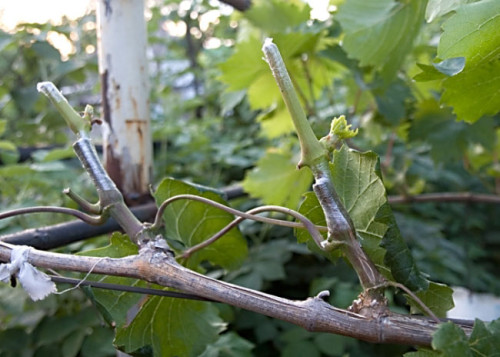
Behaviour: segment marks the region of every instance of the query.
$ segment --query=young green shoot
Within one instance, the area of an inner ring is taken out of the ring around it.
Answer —
[[[279,86],[286,105],[289,111],[299,139],[301,148],[301,158],[298,167],[306,166],[310,167],[326,156],[327,152],[319,142],[308,121],[305,113],[301,105],[283,60],[276,45],[271,41],[273,40],[267,37],[262,48],[265,55],[266,60],[271,68],[273,75]]]

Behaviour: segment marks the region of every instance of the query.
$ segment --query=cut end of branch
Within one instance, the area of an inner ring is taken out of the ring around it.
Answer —
[[[52,82],[46,81],[44,82],[40,82],[37,84],[37,88],[38,92],[42,93],[50,99],[54,101],[59,102],[65,100],[65,99],[61,93],[55,86]]]
[[[265,53],[267,49],[271,46],[275,46],[273,42],[273,38],[266,38],[264,41],[264,43],[262,47],[262,51]]]

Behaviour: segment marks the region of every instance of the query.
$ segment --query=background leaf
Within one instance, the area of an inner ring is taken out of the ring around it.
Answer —
[[[345,32],[343,47],[351,58],[359,59],[361,66],[373,66],[380,71],[384,78],[389,79],[393,77],[405,57],[411,49],[414,40],[418,34],[424,15],[426,1],[418,0],[411,0],[403,2],[398,2],[391,0],[368,1],[360,0],[350,0],[343,3],[338,12],[337,18]]]
[[[129,312],[142,298],[141,294],[136,294],[119,291],[100,289],[85,288],[84,290],[100,311],[109,323],[118,326],[124,326],[127,322],[127,316]],[[78,254],[86,256],[118,258],[137,254],[138,250],[137,246],[131,242],[127,235],[116,232],[110,237],[110,244],[104,247],[86,251]],[[139,286],[146,287],[147,283],[134,279],[121,277],[105,276],[92,276],[92,278],[99,277],[98,281],[106,283],[126,285],[127,286]]]
[[[261,198],[265,204],[276,205],[282,205],[292,209],[296,209],[302,194],[309,188],[312,181],[312,175],[307,169],[298,170],[292,159],[291,155],[273,152],[269,152],[258,161],[256,166],[252,171],[248,172],[242,184],[245,191],[254,197]]]
[[[430,153],[435,162],[454,162],[461,159],[469,146],[475,144],[479,144],[491,150],[495,141],[495,121],[490,118],[486,118],[474,124],[469,124],[455,121],[454,117],[449,109],[443,110],[434,99],[429,99],[421,102],[415,115],[415,119],[412,123],[409,133],[410,140],[414,141],[421,140],[431,145]]]
[[[180,299],[168,298],[155,296],[148,299],[132,322],[127,326],[118,330],[116,335],[115,344],[121,347],[127,353],[132,353],[148,347],[153,348],[153,356],[197,356],[204,350],[206,345],[216,340],[219,333],[225,328],[225,324],[218,316],[216,308],[210,303]]]
[[[498,30],[500,26],[500,2],[493,0],[484,0],[459,7],[454,15],[443,24],[443,31],[438,48],[438,57],[445,59],[456,57],[465,57],[465,69],[457,75],[446,79],[443,83],[444,93],[442,99],[444,103],[453,107],[458,119],[474,122],[484,115],[492,115],[500,111],[500,51],[500,34]]]

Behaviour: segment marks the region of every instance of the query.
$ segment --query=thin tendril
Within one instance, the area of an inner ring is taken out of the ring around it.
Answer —
[[[94,216],[88,215],[80,211],[74,209],[62,207],[52,206],[37,206],[35,207],[29,207],[11,210],[6,212],[0,213],[0,220],[11,217],[21,215],[35,213],[41,213],[48,212],[64,214],[73,216],[89,224],[93,225],[97,225],[102,224],[104,219],[103,216]]]
[[[437,323],[441,323],[440,319],[436,316],[424,302],[414,293],[404,285],[403,284],[391,281],[388,281],[387,284],[400,289],[407,293],[421,308],[425,312]]]
[[[213,243],[241,222],[246,219],[258,220],[261,218],[269,219],[266,217],[255,216],[256,214],[268,211],[274,211],[292,215],[294,217],[302,222],[301,228],[306,227],[319,247],[322,248],[321,243],[324,239],[318,231],[318,226],[316,226],[309,220],[298,212],[279,206],[261,206],[244,212],[245,216],[243,214],[234,220],[227,225],[218,232],[208,239],[184,251],[179,258],[186,259],[195,252]],[[274,221],[285,222],[289,222],[286,221],[270,219],[274,224]]]
[[[235,220],[225,227],[215,235],[209,239],[210,242],[203,246],[205,246],[214,241],[231,229],[243,219],[249,219],[266,223],[290,227],[293,228],[306,228],[320,248],[323,249],[320,244],[324,239],[319,230],[326,231],[326,227],[316,226],[307,218],[301,214],[293,210],[279,206],[264,206],[256,208],[247,212],[240,211],[203,197],[189,194],[182,194],[170,198],[164,201],[160,206],[156,215],[155,220],[151,228],[154,229],[158,229],[162,224],[162,215],[169,204],[177,200],[184,199],[188,199],[198,201],[212,206],[225,211],[241,218]],[[292,216],[301,222],[301,223],[285,221],[266,217],[256,216],[255,213],[259,213],[265,211],[275,211],[287,214]]]

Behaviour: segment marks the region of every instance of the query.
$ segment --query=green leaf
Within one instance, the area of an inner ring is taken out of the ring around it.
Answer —
[[[259,116],[257,119],[261,124],[262,132],[269,138],[276,138],[294,131],[294,127],[293,122],[288,111],[284,105],[278,105],[277,108],[270,111]]]
[[[223,323],[217,315],[217,310],[212,306],[206,303],[171,298],[149,297],[141,307],[139,312],[131,322],[127,317],[131,308],[135,307],[143,297],[139,294],[93,289],[93,298],[99,308],[105,312],[118,328],[115,344],[129,352],[136,351],[150,346],[155,356],[198,355],[203,349],[205,345],[215,340],[218,334],[223,328]],[[119,233],[114,233],[109,246],[81,253],[85,255],[108,257],[120,257],[137,254],[137,248],[126,236]],[[117,277],[106,277],[100,281],[128,285],[146,286],[147,283],[132,279]]]
[[[81,357],[107,357],[112,355],[116,355],[117,351],[112,345],[113,337],[113,330],[103,327],[94,327],[91,334],[85,338],[82,347],[80,354]]]
[[[5,119],[0,119],[0,136],[2,136],[5,132],[7,125],[7,120]]]
[[[60,341],[79,329],[91,326],[97,325],[99,322],[98,314],[90,308],[83,309],[76,314],[63,316],[56,316],[46,317],[37,327],[34,333],[37,345],[50,345]]]
[[[467,338],[463,330],[451,322],[448,322],[441,325],[438,330],[434,333],[432,343],[432,347],[437,350],[441,351],[447,356],[462,357],[466,357],[473,356],[473,354],[469,347],[467,342]]]
[[[109,323],[117,326],[121,326],[127,324],[127,315],[130,309],[137,304],[142,297],[140,294],[126,293],[127,292],[99,289],[89,289],[84,290],[98,308],[102,314]],[[127,235],[116,232],[111,236],[110,243],[108,246],[82,252],[78,255],[101,257],[119,258],[137,254],[138,250],[137,246],[131,242]],[[148,284],[136,279],[121,277],[106,276],[108,277],[100,277],[98,281],[106,283],[117,284],[128,286],[141,286],[145,287]]]
[[[488,115],[494,115],[500,111],[500,58],[495,61],[489,62],[470,68],[467,65],[465,70],[459,74],[453,77],[447,78],[443,83],[444,92],[442,96],[442,102],[453,107],[453,110],[458,119],[473,123],[483,116]]]
[[[425,305],[434,312],[437,316],[442,317],[446,316],[447,311],[454,307],[453,299],[452,295],[454,291],[449,287],[445,285],[436,283],[431,281],[427,290],[416,292],[416,294]],[[421,310],[419,305],[410,299],[408,304],[410,304],[412,313],[420,312]]]
[[[496,59],[500,54],[498,50],[500,43],[500,34],[498,30],[500,23],[500,3],[495,0],[484,0],[459,7],[454,15],[447,20],[442,26],[443,32],[438,47],[437,56],[442,59],[447,59],[455,57],[465,57],[467,66],[472,66],[480,63],[484,63]]]
[[[79,253],[79,255],[88,256],[101,257],[105,257],[118,258],[137,254],[138,250],[137,246],[131,242],[127,235],[116,232],[112,234],[110,240],[110,244],[104,247],[86,251]]]
[[[211,344],[207,346],[205,350],[200,356],[201,357],[250,357],[254,355],[251,352],[255,345],[234,333],[234,331],[221,335],[216,342]]]
[[[490,328],[496,323],[494,322],[486,326],[484,322],[476,318],[473,331],[469,339],[469,342],[471,349],[475,355],[482,356],[491,356],[498,355],[500,350],[500,331]],[[497,322],[500,320],[496,320]]]
[[[431,22],[435,19],[448,13],[454,10],[461,5],[465,3],[470,2],[470,0],[428,0],[428,3],[426,9],[425,17],[427,22]]]
[[[362,246],[379,270],[389,279],[398,281],[413,290],[419,290],[427,288],[427,283],[418,269],[410,252],[398,229],[394,216],[387,202],[386,192],[378,170],[379,161],[377,155],[372,152],[360,153],[343,146],[340,151],[335,152],[332,167],[333,182],[339,196],[352,219]]]
[[[0,150],[10,151],[17,152],[17,148],[15,144],[13,142],[5,140],[0,140]]]
[[[58,160],[66,159],[75,157],[75,154],[72,147],[67,147],[65,148],[59,148],[51,150],[43,157],[43,162],[53,161]]]
[[[500,2],[493,0],[484,0],[459,7],[454,15],[443,24],[443,31],[438,48],[438,57],[444,59],[459,57],[464,57],[466,62],[465,69],[457,75],[446,79],[443,83],[444,93],[442,97],[442,102],[453,107],[458,119],[474,122],[482,116],[496,114],[500,109],[500,50],[500,33],[498,29],[500,25]]]
[[[406,353],[402,356],[407,357],[432,357],[441,356],[441,354],[440,353],[436,351],[420,348],[417,350],[419,351]]]
[[[230,223],[235,218],[231,214],[201,202],[183,199],[172,203],[165,209],[164,216],[166,237],[182,242],[187,247],[191,247],[206,240]],[[246,242],[238,229],[234,228],[215,242],[199,251],[195,252],[189,259],[189,267],[196,267],[204,260],[227,269],[233,269],[240,265],[248,253]],[[206,192],[202,193],[194,187],[183,182],[168,178],[162,181],[154,195],[158,204],[173,196],[181,194],[190,194],[204,197],[223,204],[227,205],[220,196],[212,192]]]
[[[446,76],[446,75],[439,71],[432,65],[428,65],[420,63],[417,63],[417,65],[422,71],[413,77],[414,80],[418,82],[432,81],[437,80],[441,80],[447,77]]]
[[[291,259],[294,246],[289,240],[283,239],[279,239],[252,247],[249,256],[240,268],[227,274],[227,280],[234,284],[257,290],[262,290],[266,281],[271,281],[284,279],[286,275],[284,265]],[[281,252],[278,254],[275,252]]]
[[[500,350],[500,332],[496,326],[500,320],[496,320],[486,324],[480,320],[476,319],[472,333],[468,339],[463,330],[451,322],[441,324],[439,328],[433,335],[432,347],[441,353],[435,355],[444,356],[456,356],[460,357],[479,356],[497,356]]]
[[[219,333],[225,329],[223,321],[218,317],[216,308],[210,303],[160,297],[155,296],[148,299],[132,322],[127,327],[118,329],[114,344],[127,353],[132,353],[148,347],[153,349],[153,356],[198,356],[205,348],[207,344],[215,342]]]
[[[395,280],[415,291],[428,292],[428,305],[439,313],[450,308],[451,289],[429,284],[417,267],[411,254],[399,231],[393,214],[387,202],[386,192],[378,172],[378,157],[374,152],[361,153],[349,149],[345,145],[338,151],[334,152],[334,163],[331,167],[334,186],[340,198],[348,212],[354,224],[363,248],[382,273],[391,280]],[[308,193],[299,210],[316,224],[325,225],[324,215],[317,199],[313,193]],[[307,232],[298,229],[297,236],[299,242],[312,241]],[[432,287],[431,291],[424,290]]]
[[[296,26],[309,20],[310,16],[310,7],[301,1],[279,0],[252,1],[252,6],[244,13],[244,17],[250,21],[254,26],[270,34],[271,33],[284,32]]]
[[[392,275],[396,281],[404,285],[413,291],[424,290],[428,289],[429,283],[424,277],[418,268],[409,249],[400,232],[390,205],[386,202],[377,213],[376,221],[386,224],[388,228],[380,244],[386,251],[384,258],[384,264],[390,268]]]
[[[375,100],[377,104],[378,110],[393,127],[399,125],[400,121],[406,117],[406,102],[412,99],[412,95],[410,89],[404,81],[400,79],[398,79],[389,85],[377,88],[372,91],[375,96]]]
[[[223,63],[218,66],[222,70],[222,74],[219,79],[223,82],[229,85],[228,90],[231,91],[236,91],[245,89],[257,78],[264,73],[268,73],[267,65],[262,58],[261,48],[262,44],[260,40],[251,36],[247,41],[238,43],[232,56]]]
[[[20,327],[15,328],[3,329],[0,332],[0,351],[5,355],[9,356],[8,353],[12,353],[11,357],[12,356],[17,355],[21,356],[24,348],[29,345],[32,334],[28,334],[24,328]]]
[[[66,338],[62,344],[61,349],[61,353],[66,357],[73,357],[77,356],[80,350],[85,337],[89,332],[85,329],[81,329],[72,333]],[[112,339],[111,338],[110,343],[111,346]]]
[[[312,176],[310,172],[305,169],[299,170],[296,167],[296,163],[293,163],[291,155],[273,152],[267,152],[265,156],[258,161],[256,167],[247,173],[242,185],[246,192],[255,197],[261,198],[265,204],[285,206],[296,210],[302,194],[308,189],[312,181]]]
[[[313,342],[306,340],[299,340],[297,341],[293,341],[286,345],[282,352],[281,357],[301,357],[305,356],[314,357],[320,357],[321,353]]]
[[[378,210],[386,203],[386,193],[382,182],[377,172],[378,158],[376,154],[372,152],[361,153],[350,149],[344,145],[340,150],[334,152],[331,168],[333,183],[338,195],[352,220],[363,248],[376,265],[379,270],[387,275],[388,269],[384,263],[385,250],[379,246],[382,239],[388,228],[386,224],[375,221]]]
[[[326,227],[326,222],[323,210],[314,192],[308,192],[304,194],[304,199],[301,204],[298,211],[309,219],[316,225],[322,226]],[[337,249],[327,252],[319,248],[306,229],[296,229],[295,234],[299,243],[306,243],[309,249],[317,254],[323,255],[331,261],[336,262],[341,255],[341,251]],[[322,232],[322,236],[327,240],[327,232]]]
[[[339,9],[337,17],[345,33],[343,41],[343,47],[351,58],[359,59],[361,66],[372,66],[379,71],[386,80],[392,79],[400,67],[405,57],[411,50],[414,40],[418,34],[424,15],[426,4],[426,0],[412,0],[401,2],[390,0],[367,1],[363,0],[350,0],[344,2]]]
[[[468,146],[472,144],[480,144],[487,148],[492,148],[495,141],[494,120],[489,118],[485,118],[477,123],[469,124],[455,121],[453,116],[450,110],[442,109],[435,100],[431,99],[420,102],[409,132],[409,139],[413,141],[418,140],[423,140],[431,145],[431,156],[435,162],[454,162],[462,159]]]
[[[245,97],[246,91],[242,90],[238,91],[232,92],[227,92],[227,91],[223,93],[222,94],[220,98],[221,104],[221,115],[224,115],[223,116],[234,109],[243,99]]]

